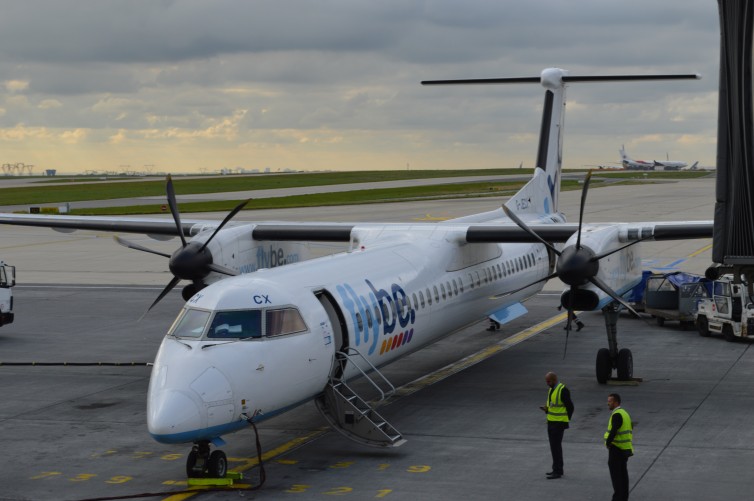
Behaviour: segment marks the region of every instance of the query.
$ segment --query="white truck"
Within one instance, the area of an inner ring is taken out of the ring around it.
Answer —
[[[12,323],[14,319],[12,286],[15,286],[15,266],[6,265],[3,261],[0,261],[0,326],[7,324]]]
[[[738,338],[745,338],[754,335],[754,299],[749,296],[746,284],[742,283],[734,283],[733,276],[725,275],[713,282],[712,297],[700,300],[697,311],[696,323],[700,335],[705,337],[713,333],[721,333],[726,340],[732,341]]]

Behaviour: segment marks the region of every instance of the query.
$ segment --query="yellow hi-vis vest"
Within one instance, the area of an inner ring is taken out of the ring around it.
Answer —
[[[613,414],[618,413],[622,416],[623,422],[620,428],[616,433],[612,444],[621,449],[633,452],[632,439],[632,425],[630,417],[626,411],[621,408],[616,408],[611,414],[609,419],[607,431],[604,435],[605,442],[612,430],[612,418]]]
[[[562,401],[561,396],[562,390],[565,386],[561,383],[558,383],[555,388],[551,389],[548,396],[547,407],[547,421],[560,422],[569,423],[569,418],[566,408]]]

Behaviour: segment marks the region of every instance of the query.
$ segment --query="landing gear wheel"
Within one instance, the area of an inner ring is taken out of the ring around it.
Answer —
[[[722,332],[724,339],[729,342],[732,342],[736,340],[733,330],[732,326],[729,324],[725,324],[723,327]]]
[[[192,450],[188,455],[186,463],[186,474],[188,478],[194,478],[201,477],[201,468],[198,472],[195,467],[199,456],[197,450]]]
[[[663,317],[658,316],[657,315],[656,320],[657,325],[661,327],[664,326],[665,320],[665,318]]]
[[[227,471],[227,458],[225,453],[220,450],[215,450],[210,455],[208,463],[208,476],[211,478],[225,478]]]
[[[629,349],[624,348],[618,352],[617,363],[617,376],[618,380],[624,381],[631,380],[633,376],[633,365],[632,354]]]
[[[699,334],[703,337],[710,337],[710,332],[707,317],[703,316],[699,316],[697,319],[697,326]]]
[[[596,359],[596,377],[599,384],[606,384],[612,373],[612,363],[610,355],[610,351],[606,348],[603,348],[598,351]]]

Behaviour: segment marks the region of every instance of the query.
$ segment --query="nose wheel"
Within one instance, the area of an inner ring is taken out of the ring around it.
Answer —
[[[186,467],[186,473],[188,478],[224,478],[227,473],[227,458],[225,453],[221,450],[217,450],[210,452],[210,444],[205,440],[194,445],[187,458]]]

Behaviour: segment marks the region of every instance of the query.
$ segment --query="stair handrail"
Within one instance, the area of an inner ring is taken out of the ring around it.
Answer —
[[[393,395],[396,391],[394,385],[362,354],[356,349],[352,347],[345,347],[344,350],[336,352],[336,357],[341,356],[339,362],[343,371],[345,370],[342,364],[342,359],[344,358],[353,362],[353,366],[372,384],[381,396],[380,401],[384,400],[389,396]],[[353,355],[357,355],[371,368],[371,372],[376,373],[386,384],[389,388],[389,390],[385,391],[369,376],[368,372],[364,370],[354,358]],[[345,380],[341,382],[345,384]]]

